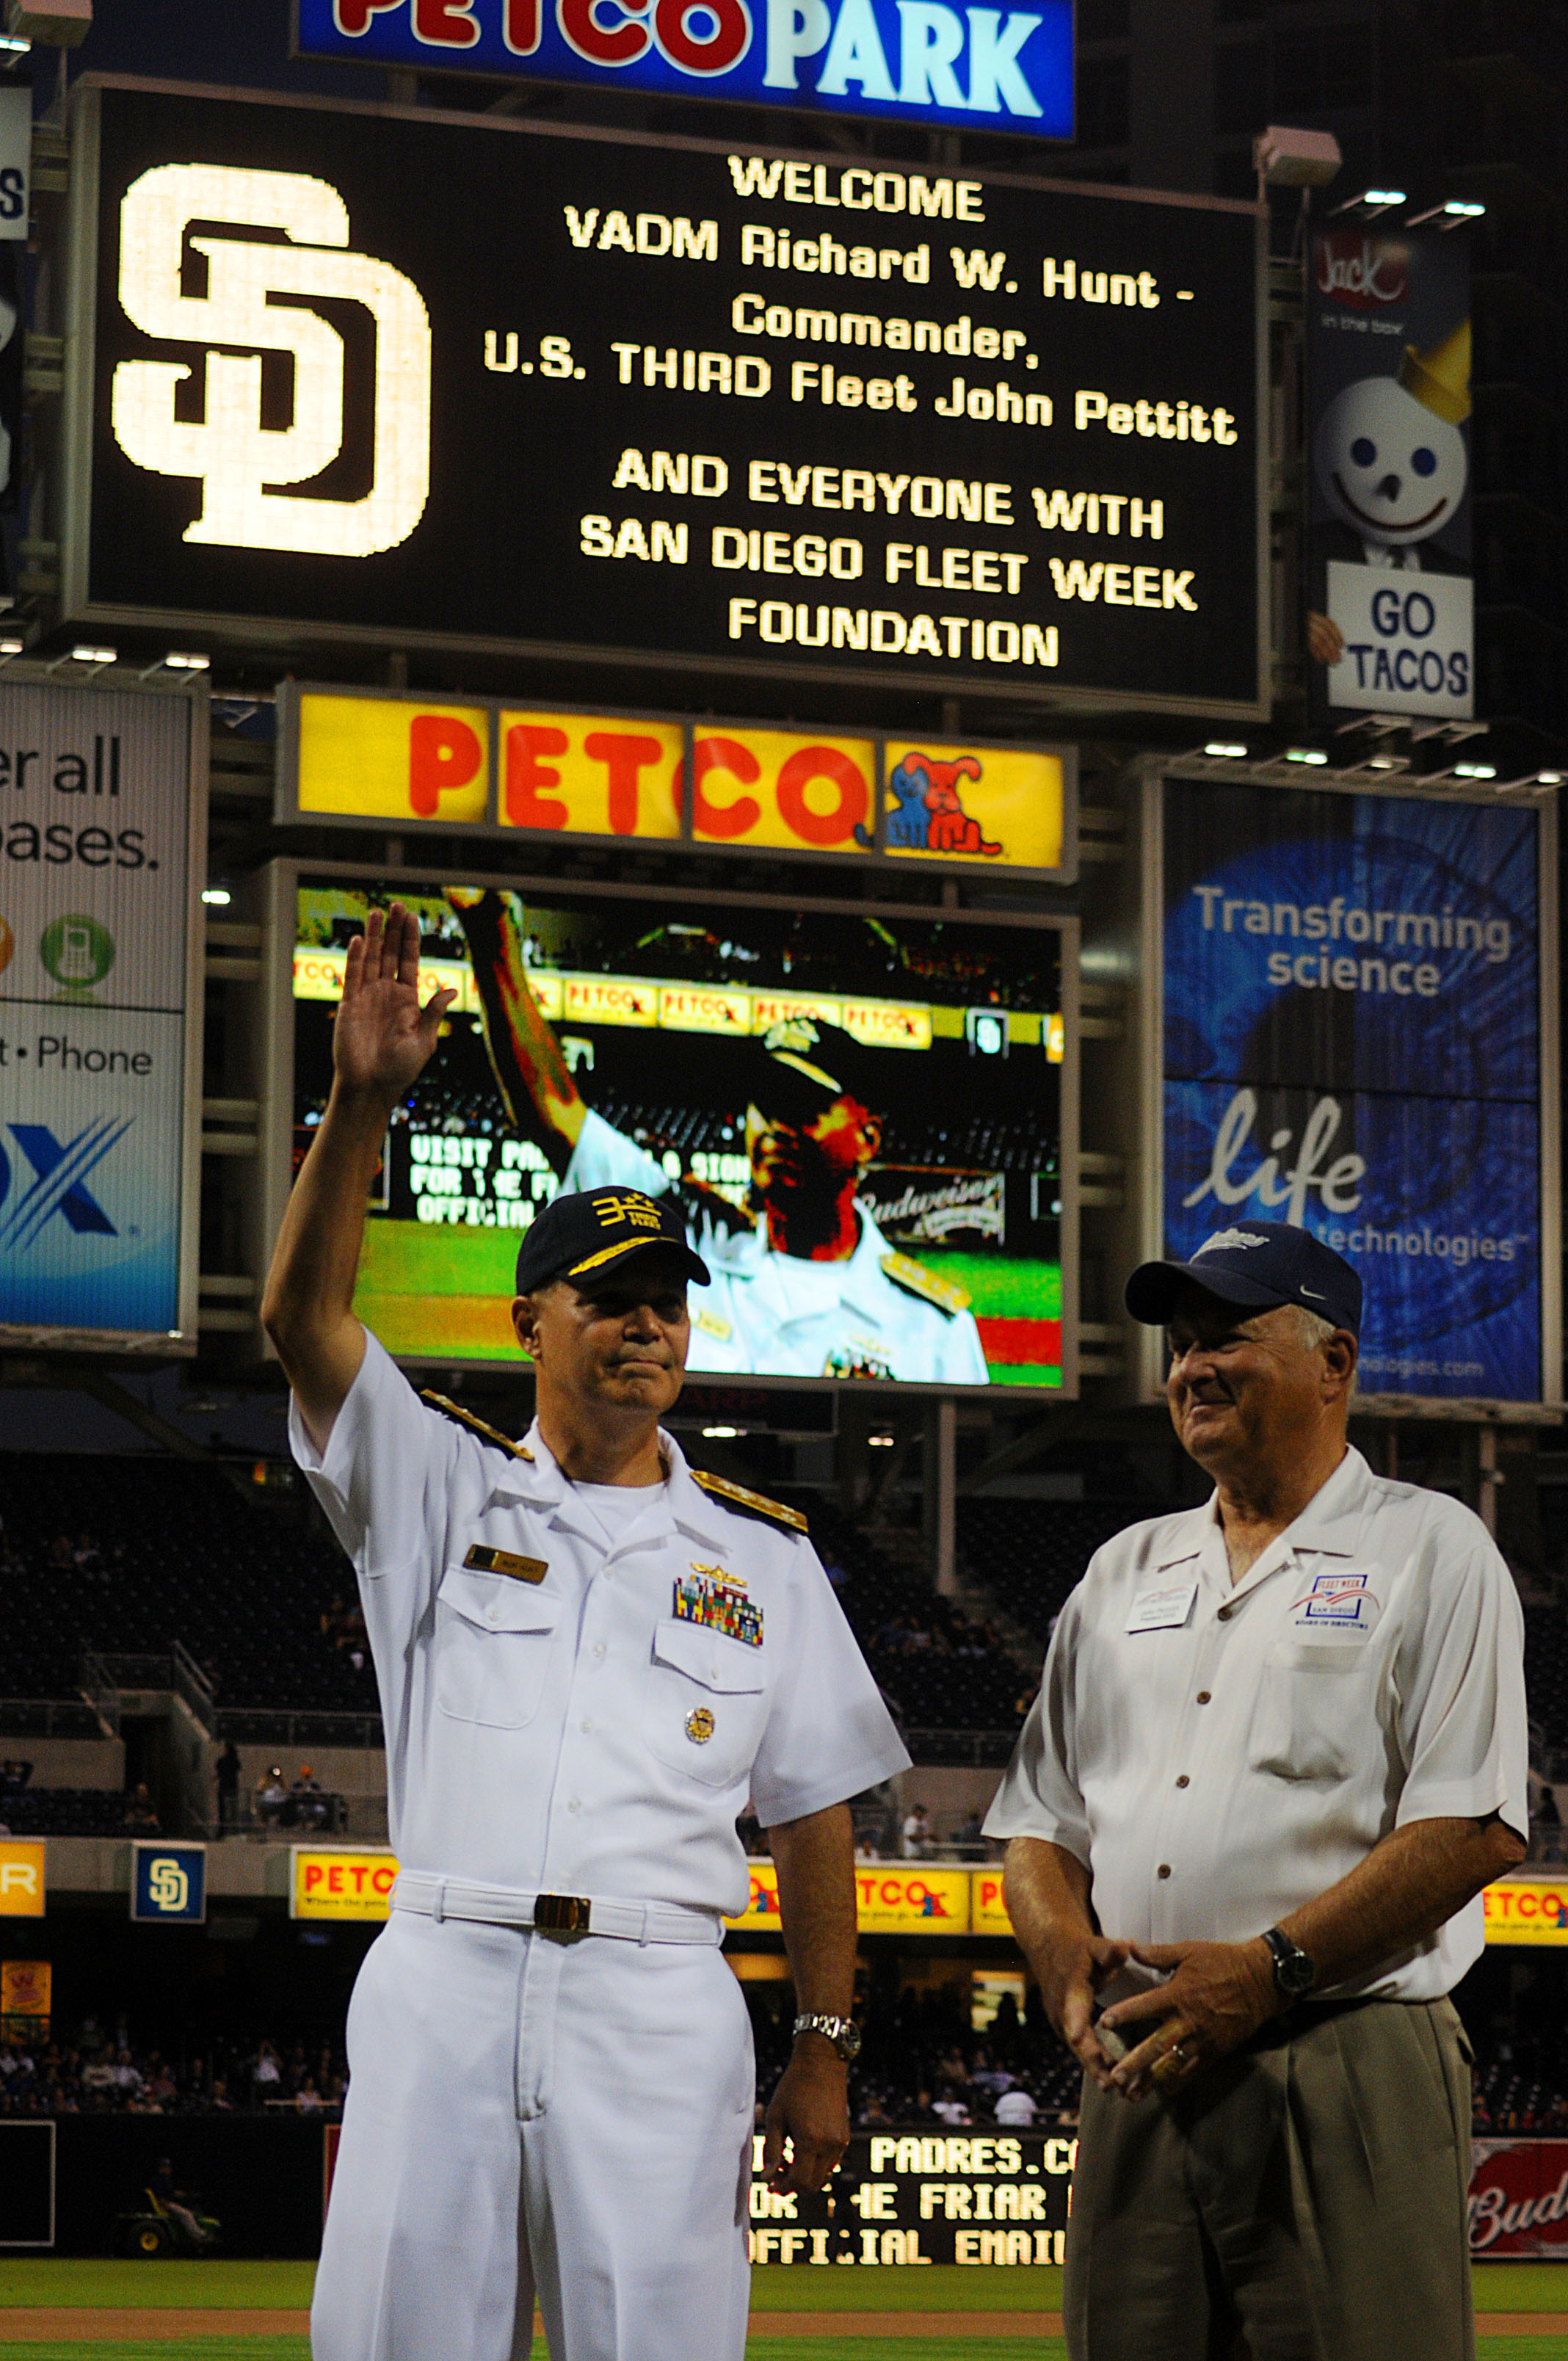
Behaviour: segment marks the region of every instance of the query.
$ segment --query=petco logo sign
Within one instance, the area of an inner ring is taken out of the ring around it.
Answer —
[[[148,170],[127,191],[120,209],[119,300],[127,317],[151,338],[203,348],[202,417],[181,416],[191,364],[163,360],[126,360],[114,369],[111,423],[117,445],[134,464],[159,475],[201,481],[203,505],[182,536],[191,543],[361,558],[399,545],[417,525],[429,495],[431,330],[420,291],[392,265],[350,249],[348,211],[335,189],[310,174],[174,164]],[[313,484],[343,454],[345,439],[345,339],[323,314],[282,297],[360,304],[376,324],[370,487],[357,498],[295,497],[277,488]],[[290,356],[292,418],[281,428],[263,423],[263,355]],[[186,293],[187,245],[205,264],[205,292]],[[192,223],[231,225],[241,236],[188,235]]]
[[[83,1181],[133,1126],[131,1117],[117,1121],[104,1118],[90,1124],[63,1146],[47,1126],[10,1123],[10,1137],[32,1170],[13,1193],[14,1163],[0,1146],[0,1251],[24,1252],[37,1242],[58,1214],[74,1233],[116,1236],[116,1228]]]
[[[619,86],[925,123],[984,126],[1065,139],[1073,137],[1072,0],[1035,0],[1028,9],[938,5],[938,0],[299,0],[299,49],[306,54],[601,85],[611,76]]]
[[[170,1845],[159,1842],[138,1842],[134,1846],[130,1914],[134,1921],[187,1925],[205,1922],[205,1847],[202,1845]]]

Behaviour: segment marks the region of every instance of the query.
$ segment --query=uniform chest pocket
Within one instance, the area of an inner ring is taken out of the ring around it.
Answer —
[[[1364,1642],[1302,1644],[1278,1641],[1268,1648],[1263,1664],[1249,1745],[1249,1759],[1252,1768],[1294,1781],[1328,1781],[1348,1778],[1365,1747],[1366,1727],[1373,1715]]]
[[[502,1729],[521,1729],[532,1721],[539,1708],[554,1652],[554,1639],[563,1608],[561,1598],[505,1577],[452,1565],[438,1588],[433,1645],[436,1702],[440,1710],[453,1719]]]
[[[706,1785],[721,1788],[749,1778],[767,1712],[766,1673],[761,1652],[703,1627],[670,1618],[655,1626],[645,1706],[644,1732],[651,1753],[663,1764]]]

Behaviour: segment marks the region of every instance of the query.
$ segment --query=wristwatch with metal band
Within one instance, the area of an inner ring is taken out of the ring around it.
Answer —
[[[1315,1979],[1315,1965],[1309,1954],[1276,1927],[1264,1931],[1262,1938],[1271,1952],[1275,1982],[1281,1993],[1290,2000],[1299,1999],[1310,1992]]]
[[[815,2032],[828,2038],[844,2062],[850,2063],[857,2057],[861,2047],[861,2031],[851,2020],[837,2015],[822,2014],[805,2014],[795,2016],[793,2026],[793,2037],[798,2037],[803,2032]]]

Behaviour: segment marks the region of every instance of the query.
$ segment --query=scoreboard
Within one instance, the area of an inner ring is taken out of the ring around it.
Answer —
[[[65,592],[67,619],[302,642],[450,646],[735,677],[762,675],[1237,715],[1262,709],[1258,216],[1254,208],[1200,200],[443,115],[87,82],[75,94]]]

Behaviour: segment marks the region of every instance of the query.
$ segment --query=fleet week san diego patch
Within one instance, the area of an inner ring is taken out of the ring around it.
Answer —
[[[676,1577],[674,1587],[673,1613],[675,1619],[717,1631],[750,1647],[763,1645],[763,1615],[761,1607],[740,1588],[695,1570],[691,1574]]]

